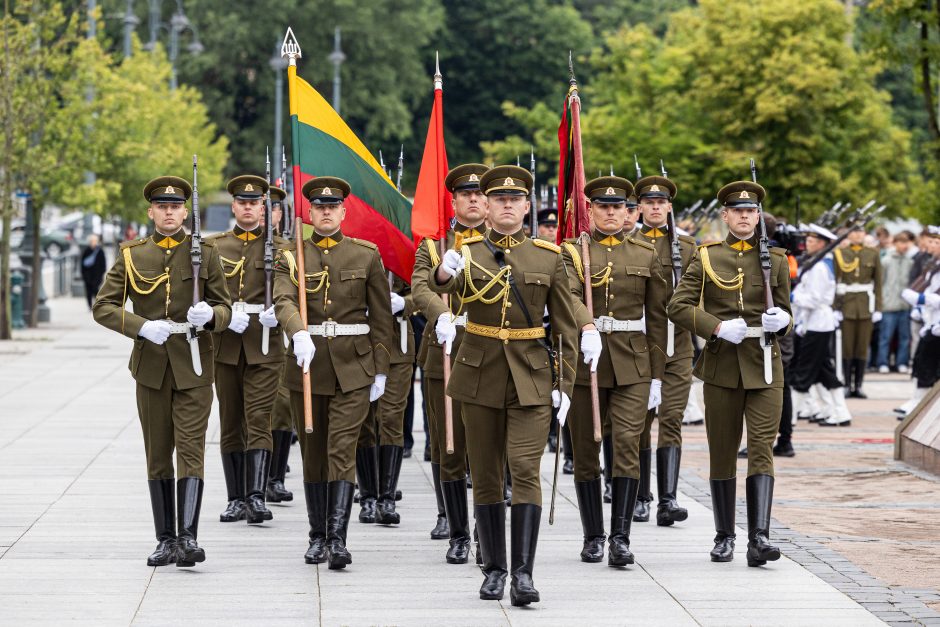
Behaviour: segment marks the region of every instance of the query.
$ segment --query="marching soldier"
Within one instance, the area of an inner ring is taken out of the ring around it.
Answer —
[[[766,311],[758,237],[755,232],[760,220],[759,207],[765,193],[763,186],[745,180],[725,185],[717,194],[729,232],[725,240],[700,246],[668,306],[668,315],[676,324],[705,339],[707,343],[695,365],[694,374],[704,382],[705,419],[710,458],[710,482],[716,529],[715,545],[711,553],[712,561],[725,562],[733,560],[736,477],[736,455],[741,438],[742,422],[747,424],[748,474],[746,484],[748,523],[748,566],[758,566],[780,558],[779,549],[769,543],[769,534],[774,478],[772,447],[781,415],[783,399],[783,366],[775,335],[788,332],[791,320],[789,312],[789,271],[784,249],[770,249],[770,279],[774,306]],[[763,343],[768,335],[772,344],[765,351]],[[767,383],[767,365],[771,375]]]
[[[921,248],[930,256],[923,266],[921,271],[908,288],[904,290],[901,295],[905,302],[918,310],[923,324],[919,334],[920,338],[915,352],[911,374],[915,381],[915,390],[912,398],[894,411],[899,414],[898,419],[902,420],[913,411],[940,378],[940,226],[931,225],[926,228],[921,240]]]
[[[556,240],[557,227],[558,223],[557,218],[557,213],[555,209],[550,208],[539,211],[537,215],[538,227],[536,238],[554,243]]]
[[[390,368],[384,394],[373,404],[360,432],[356,455],[356,465],[360,496],[360,523],[400,524],[400,516],[395,507],[398,480],[401,468],[404,443],[404,416],[412,380],[414,359],[414,334],[410,320],[413,307],[409,286],[399,278],[392,276],[389,287],[392,316],[393,340],[390,346]]]
[[[446,449],[445,418],[445,395],[443,377],[444,344],[438,342],[437,328],[446,336],[452,363],[463,341],[467,314],[454,315],[462,309],[459,296],[451,297],[449,309],[440,296],[430,289],[432,269],[440,263],[439,243],[427,238],[418,246],[412,281],[412,293],[415,307],[423,312],[428,322],[418,358],[424,382],[424,393],[427,400],[432,476],[438,503],[437,524],[430,534],[433,539],[450,538],[444,561],[453,564],[467,564],[470,547],[470,537],[467,495],[465,434],[460,401],[453,398],[452,405],[454,452],[449,454]],[[446,249],[452,249],[458,236],[464,241],[481,237],[484,231],[483,221],[487,214],[487,200],[480,188],[480,180],[489,168],[482,164],[470,163],[453,168],[445,178],[445,187],[453,193],[452,206],[456,215],[452,228],[446,235]]]
[[[285,372],[303,460],[304,485],[310,530],[305,562],[313,564],[327,562],[330,569],[342,569],[353,561],[345,545],[355,482],[355,453],[360,430],[372,403],[383,394],[389,369],[392,332],[388,288],[385,272],[377,247],[368,241],[344,236],[340,227],[345,215],[344,200],[351,191],[348,182],[334,177],[317,177],[306,182],[302,191],[311,204],[310,215],[315,233],[304,241],[305,275],[303,282],[307,300],[308,328],[302,327],[298,301],[298,268],[293,251],[283,250],[276,266],[275,303],[277,317],[293,341],[291,352],[300,368],[289,367]],[[304,432],[302,371],[315,371],[312,382],[313,433]]]
[[[860,225],[853,228],[847,238],[849,245],[835,250],[837,290],[836,307],[841,317],[843,369],[846,387],[850,389],[848,396],[852,398],[867,398],[861,390],[866,366],[873,325],[881,320],[882,269],[878,249],[863,246],[865,231]]]
[[[237,224],[233,229],[209,238],[219,252],[232,301],[232,319],[227,330],[218,333],[216,351],[216,388],[219,402],[221,455],[228,496],[228,505],[220,516],[220,522],[233,522],[244,519],[250,524],[260,524],[274,517],[265,502],[272,446],[271,413],[277,394],[279,377],[284,359],[284,348],[273,307],[265,311],[265,274],[264,270],[265,228],[262,224],[265,200],[269,185],[263,177],[243,174],[230,180],[226,188],[233,198],[231,207]],[[262,346],[262,331],[268,327],[270,335],[266,355]]]
[[[293,500],[293,494],[284,485],[293,433],[293,418],[290,405],[290,394],[284,380],[286,368],[293,367],[293,360],[282,350],[283,359],[277,393],[271,413],[272,452],[265,501],[275,503],[288,502]],[[281,230],[286,192],[279,187],[272,186],[268,189],[272,200],[272,222],[276,235],[281,235]],[[281,249],[288,246],[289,242],[279,237],[277,247]]]
[[[540,599],[532,579],[541,513],[540,461],[547,437],[552,405],[557,407],[560,421],[565,421],[574,381],[577,330],[571,298],[559,248],[554,244],[526,237],[521,225],[528,210],[532,174],[517,165],[492,168],[481,177],[480,186],[487,196],[492,227],[485,235],[466,239],[460,251],[448,250],[434,271],[434,280],[429,282],[433,291],[462,295],[462,306],[467,315],[464,339],[456,355],[447,394],[461,403],[473,482],[474,508],[483,562],[484,582],[480,590],[481,599],[502,599],[507,571],[512,575],[510,595],[513,606],[527,605]],[[540,317],[547,305],[553,334],[562,338],[564,375],[561,389],[553,389],[553,353]],[[505,546],[505,508],[503,492],[507,461],[513,480],[511,516],[511,564],[507,570]],[[439,322],[438,341],[451,341],[454,335]]]
[[[190,255],[191,239],[181,227],[187,216],[185,202],[193,192],[189,183],[179,177],[167,176],[151,180],[144,188],[144,198],[149,202],[148,215],[154,222],[153,236],[123,243],[116,262],[107,275],[93,308],[94,319],[100,324],[135,340],[129,366],[137,385],[138,411],[143,432],[150,494],[158,546],[147,559],[148,566],[176,565],[183,568],[205,560],[205,552],[197,543],[197,532],[203,489],[205,438],[212,401],[213,368],[211,331],[223,331],[230,322],[230,301],[217,250],[210,241],[201,244],[202,263],[199,273],[199,288],[204,300],[191,307],[193,272]],[[174,499],[174,449],[176,453],[176,503]],[[124,309],[127,298],[133,303],[133,312]],[[190,342],[199,342],[195,353]],[[195,338],[189,338],[195,326]]]
[[[658,416],[658,429],[656,457],[658,502],[656,516],[657,526],[669,526],[687,519],[688,513],[685,508],[679,507],[676,500],[681,456],[683,418],[691,390],[693,349],[691,334],[675,327],[671,320],[667,325],[665,349],[666,362],[663,380],[663,401],[657,410],[649,410],[640,446],[640,494],[637,500],[634,521],[647,523],[653,498],[650,488],[651,454],[651,428],[653,419]],[[648,176],[637,181],[636,190],[643,219],[641,238],[655,247],[663,275],[669,288],[664,303],[668,303],[675,287],[668,216],[678,187],[664,176]],[[695,249],[695,238],[676,233],[680,250],[682,271],[687,269]]]
[[[652,244],[628,236],[623,230],[628,211],[626,200],[633,192],[632,183],[620,177],[606,176],[587,182],[583,192],[590,200],[594,228],[590,240],[591,276],[585,276],[578,238],[566,241],[561,247],[575,301],[578,326],[585,328],[595,325],[598,330],[583,330],[581,344],[584,361],[579,364],[572,405],[570,425],[574,447],[575,489],[581,514],[584,542],[580,558],[586,562],[601,562],[604,552],[604,532],[599,461],[600,443],[595,443],[593,434],[590,371],[597,371],[601,417],[609,426],[612,441],[611,454],[612,497],[609,566],[624,566],[635,563],[629,540],[631,523],[640,484],[640,442],[646,421],[646,409],[660,405],[665,358],[666,319],[665,306],[669,292],[657,252]],[[589,281],[593,294],[593,313],[583,307],[583,292]]]

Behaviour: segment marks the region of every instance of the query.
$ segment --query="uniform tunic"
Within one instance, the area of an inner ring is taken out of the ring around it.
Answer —
[[[842,327],[843,359],[867,360],[870,341],[873,327],[872,313],[882,309],[881,294],[883,276],[879,253],[876,249],[857,245],[851,245],[834,251],[837,288],[836,308],[842,313],[843,318]],[[869,286],[867,291],[850,291],[862,288],[859,286]]]

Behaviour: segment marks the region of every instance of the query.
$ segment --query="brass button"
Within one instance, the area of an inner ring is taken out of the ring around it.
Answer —
[[[649,241],[652,241],[650,242],[654,244],[656,243],[656,239],[654,238]]]
[[[738,254],[739,257],[742,257],[743,255],[742,251],[741,253],[740,251]]]
[[[504,250],[505,254],[509,254],[511,253],[511,249],[508,248]]]
[[[247,242],[243,242],[243,247],[247,246]]]
[[[461,361],[465,362],[467,360],[465,359],[467,358],[463,357],[462,356]]]
[[[507,307],[511,307],[512,306],[512,302],[507,302]]]
[[[324,266],[324,270],[328,271],[330,266],[326,265]]]
[[[612,294],[609,296],[610,298],[611,299],[615,298],[615,294]]]
[[[501,329],[498,334],[499,339],[501,339],[505,341],[507,341],[509,337],[509,330],[507,329]]]
[[[508,327],[509,325],[510,327],[510,321],[506,321],[505,320],[504,325]]]
[[[612,316],[611,317],[615,314],[611,311],[609,311],[608,314],[608,316]]]
[[[607,252],[612,252],[612,250],[609,246],[607,249]]]
[[[168,248],[166,251],[167,256],[168,255],[172,254],[171,253],[171,252]]]
[[[509,340],[507,339],[502,341],[505,342],[503,343],[509,345]]]
[[[332,300],[327,300],[327,304],[330,305],[328,304],[332,304]]]
[[[613,263],[612,262],[608,262],[607,264],[609,267],[613,265]]]
[[[323,250],[323,254],[327,255],[329,254],[329,250],[325,249]]]
[[[537,281],[537,285],[538,283],[540,286],[541,282],[540,279],[537,279],[536,283]]]
[[[737,270],[738,272],[742,272],[743,270],[743,269],[739,267]]]

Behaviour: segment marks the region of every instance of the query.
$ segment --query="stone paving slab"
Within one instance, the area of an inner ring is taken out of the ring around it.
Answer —
[[[428,465],[415,456],[405,461],[400,482],[402,524],[396,528],[350,522],[349,544],[354,564],[340,573],[302,563],[307,528],[296,446],[291,452],[296,470],[286,481],[299,500],[272,508],[276,518],[266,525],[222,524],[216,518],[226,502],[219,455],[217,417],[211,418],[206,455],[206,487],[199,538],[208,560],[195,569],[147,568],[144,561],[154,544],[141,441],[134,400],[134,386],[126,367],[131,342],[91,324],[80,301],[56,301],[57,319],[74,319],[74,328],[57,328],[48,341],[21,342],[0,356],[0,498],[0,623],[13,625],[82,624],[107,625],[239,625],[521,625],[622,624],[640,622],[646,625],[874,625],[908,616],[886,608],[880,618],[805,567],[787,557],[762,569],[747,568],[744,558],[746,533],[739,529],[738,559],[728,564],[713,564],[707,559],[713,533],[711,511],[692,497],[697,487],[683,483],[682,503],[689,508],[690,520],[671,528],[635,523],[632,544],[639,563],[623,570],[579,562],[580,526],[571,476],[561,478],[555,526],[549,526],[544,512],[534,578],[544,600],[531,608],[511,608],[508,600],[488,603],[476,598],[481,576],[475,565],[449,566],[442,559],[448,543],[428,539],[436,511]],[[553,456],[542,457],[544,503],[549,503]]]

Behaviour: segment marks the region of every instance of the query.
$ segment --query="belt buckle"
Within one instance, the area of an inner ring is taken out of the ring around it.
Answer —
[[[600,324],[600,332],[611,333],[614,329],[614,319],[608,316],[603,316],[597,319]]]
[[[323,323],[323,336],[329,338],[336,337],[337,333],[337,323],[333,321],[328,321]]]
[[[505,341],[509,339],[510,335],[510,330],[508,329],[503,328],[498,331],[497,336],[499,339]]]
[[[247,303],[243,301],[237,301],[232,304],[232,312],[246,312]]]

